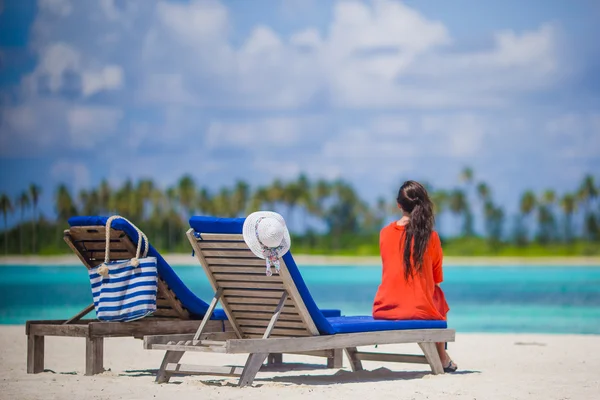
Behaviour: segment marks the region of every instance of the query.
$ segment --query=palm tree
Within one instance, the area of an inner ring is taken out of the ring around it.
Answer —
[[[586,175],[578,191],[578,198],[583,205],[584,215],[584,228],[585,236],[589,239],[594,239],[598,234],[598,225],[594,214],[591,208],[591,204],[598,196],[598,189],[595,185],[594,179],[592,175]]]
[[[476,189],[480,200],[485,203],[485,202],[489,200],[491,195],[490,190],[488,186],[485,182],[481,182],[477,185]]]
[[[247,211],[253,212],[261,209],[264,205],[269,203],[269,195],[267,187],[259,187],[254,193],[251,198],[249,207]]]
[[[194,180],[192,176],[187,174],[180,178],[178,183],[178,187],[179,201],[185,212],[188,218],[192,213],[193,214],[196,202],[196,185]]]
[[[303,211],[301,220],[302,224],[300,229],[303,233],[307,228],[307,214],[312,200],[311,191],[311,183],[305,174],[300,174],[296,182],[296,186],[298,190],[299,196],[297,200],[297,204],[301,207]]]
[[[56,199],[55,203],[56,207],[57,215],[59,222],[63,222],[67,220],[72,216],[77,215],[77,209],[69,191],[66,185],[60,184],[57,190],[56,195]]]
[[[29,188],[29,195],[30,195],[33,207],[33,223],[32,242],[33,252],[36,253],[37,251],[36,247],[37,223],[37,207],[39,202],[39,198],[41,194],[41,187],[35,184],[31,184]]]
[[[23,228],[25,224],[24,217],[25,211],[30,205],[30,199],[28,193],[24,191],[17,199],[16,203],[20,209],[20,214],[21,218],[19,227],[20,243],[20,253],[23,254]]]
[[[289,220],[288,225],[292,225],[292,221],[295,208],[300,200],[302,193],[300,187],[293,181],[289,182],[283,186],[282,201],[286,205],[288,209],[288,213],[287,217]]]
[[[467,200],[464,192],[460,189],[455,189],[449,194],[448,204],[449,210],[454,214],[458,216],[463,215],[464,220],[463,225],[463,234],[468,236],[469,228],[469,213]]]
[[[331,196],[332,190],[332,185],[324,179],[319,179],[313,189],[314,192],[312,196],[313,200],[308,208],[310,212],[317,217],[322,218],[324,215],[324,209],[327,199]]]
[[[268,194],[269,202],[273,211],[275,211],[277,204],[283,200],[284,194],[284,186],[282,182],[278,177],[273,182],[268,188]]]
[[[141,214],[143,219],[145,220],[147,215],[151,214],[147,212],[148,208],[153,206],[153,199],[155,190],[155,186],[154,182],[150,179],[143,179],[138,182],[136,193],[142,208]]]
[[[246,211],[250,195],[250,188],[248,184],[242,180],[238,180],[235,185],[233,192],[232,199],[232,206],[235,216],[238,216]]]
[[[577,208],[577,204],[575,195],[571,194],[565,194],[560,201],[560,205],[562,209],[565,216],[565,222],[564,231],[565,239],[568,243],[572,243],[572,217]]]
[[[473,217],[469,201],[470,193],[473,184],[474,178],[474,173],[472,167],[465,167],[461,172],[460,176],[460,180],[465,183],[464,204],[464,208],[463,212],[464,216],[464,224],[463,231],[466,236],[473,236]]]
[[[100,213],[108,214],[114,211],[111,207],[112,190],[110,186],[104,178],[100,183],[100,187],[98,191]]]
[[[388,211],[389,208],[385,198],[381,196],[377,198],[376,203],[376,214],[379,226],[380,226],[385,223],[387,219]]]
[[[171,247],[172,233],[172,215],[176,213],[176,209],[175,208],[178,201],[179,200],[178,195],[178,190],[174,187],[169,187],[166,192],[167,208],[167,247],[170,251]]]
[[[8,247],[8,238],[7,215],[13,212],[13,206],[10,199],[7,195],[3,193],[0,197],[0,207],[2,211],[4,222],[4,254],[7,255]]]
[[[199,190],[197,197],[197,204],[199,209],[202,213],[210,215],[214,214],[214,210],[212,207],[212,196],[207,188],[204,187]]]
[[[461,181],[467,184],[468,185],[472,184],[474,176],[474,173],[472,168],[470,167],[466,167],[461,171],[460,176]]]
[[[555,220],[552,208],[555,202],[556,198],[555,192],[551,190],[547,190],[541,195],[541,200],[538,205],[538,210],[537,217],[538,215],[539,233],[538,238],[541,243],[545,244],[551,241],[554,237],[553,233],[556,229],[555,224]]]
[[[441,234],[441,217],[448,207],[449,199],[449,195],[447,191],[439,189],[441,190],[435,190],[431,192],[431,199],[434,205],[434,213],[436,217],[435,224],[436,222],[436,226],[437,232]]]
[[[532,191],[528,190],[521,196],[520,206],[521,220],[526,220],[528,217],[534,210],[536,206],[537,202],[535,194]],[[521,234],[523,243],[526,243],[528,240],[528,234],[526,226],[528,224],[524,224],[520,220],[520,226],[522,230]]]

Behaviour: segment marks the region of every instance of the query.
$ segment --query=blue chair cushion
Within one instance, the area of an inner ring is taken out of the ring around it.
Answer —
[[[345,317],[335,317],[327,318],[327,320],[332,327],[335,333],[348,333],[367,332],[391,330],[427,329],[442,329],[447,328],[447,323],[443,320],[377,320],[370,316],[349,316]]]

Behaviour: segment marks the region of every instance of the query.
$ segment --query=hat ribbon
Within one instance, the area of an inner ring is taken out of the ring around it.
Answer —
[[[259,237],[258,230],[258,226],[261,221],[267,217],[259,217],[255,225],[255,231],[256,237],[261,247],[262,253],[265,258],[266,264],[266,276],[272,276],[272,267],[275,267],[276,272],[280,274],[280,268],[279,253],[283,248],[283,240],[281,245],[277,247],[268,247],[262,243]]]

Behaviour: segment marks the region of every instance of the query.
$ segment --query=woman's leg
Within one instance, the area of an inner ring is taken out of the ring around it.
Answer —
[[[435,344],[438,352],[443,366],[445,367],[449,364],[450,358],[447,353],[445,349],[445,343],[443,342],[439,342]]]
[[[442,342],[437,342],[436,345],[437,350],[440,356],[440,359],[445,372],[452,372],[456,371],[457,367],[455,363],[452,360],[446,351],[445,348],[446,343]]]

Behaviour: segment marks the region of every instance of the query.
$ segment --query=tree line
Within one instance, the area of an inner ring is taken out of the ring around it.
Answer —
[[[212,191],[198,184],[191,175],[185,174],[173,185],[162,190],[151,179],[127,180],[116,188],[104,180],[96,187],[72,193],[66,184],[60,184],[52,194],[56,213],[54,218],[39,214],[39,203],[43,192],[38,184],[32,184],[15,198],[0,194],[0,207],[4,220],[3,244],[4,254],[46,254],[68,251],[62,240],[62,230],[67,227],[67,218],[76,215],[124,215],[146,232],[155,246],[164,251],[188,251],[183,237],[189,216],[200,214],[227,217],[240,217],[256,210],[274,210],[283,214],[292,230],[295,251],[325,253],[376,254],[378,250],[377,234],[382,226],[398,215],[395,200],[379,197],[373,205],[360,198],[353,186],[343,180],[311,180],[304,174],[287,181],[275,179],[270,184],[253,188],[245,181],[239,180],[232,185]],[[584,176],[576,191],[560,194],[551,189],[538,193],[528,190],[521,194],[518,211],[511,225],[504,207],[494,201],[491,188],[487,183],[477,180],[471,168],[465,168],[460,175],[460,183],[451,189],[436,188],[426,185],[435,206],[438,228],[443,234],[442,215],[452,215],[461,222],[461,234],[453,237],[443,236],[444,244],[449,246],[451,254],[489,254],[535,246],[542,249],[563,248],[568,253],[594,253],[600,238],[600,210],[598,199],[600,190],[591,175]],[[475,214],[482,218],[483,232],[475,232],[474,224]],[[9,228],[7,222],[9,217],[18,217],[18,223]]]

